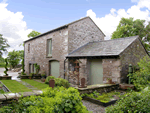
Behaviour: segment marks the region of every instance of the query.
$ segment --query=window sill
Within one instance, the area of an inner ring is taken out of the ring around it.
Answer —
[[[52,54],[51,56],[46,56],[46,58],[52,58]]]

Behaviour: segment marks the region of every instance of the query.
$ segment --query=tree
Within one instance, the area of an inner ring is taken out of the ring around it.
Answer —
[[[0,57],[2,57],[3,53],[3,52],[7,52],[7,48],[10,47],[9,44],[8,44],[6,39],[2,37],[1,33],[0,36]]]
[[[13,50],[13,51],[8,53],[8,61],[9,63],[13,68],[18,65],[21,59],[20,60],[20,55],[18,51]]]
[[[147,26],[146,24],[145,26],[145,20],[142,20],[138,19],[134,20],[133,18],[122,18],[120,21],[118,26],[117,27],[116,32],[115,30],[112,34],[112,38],[110,39],[113,39],[127,37],[139,35],[140,38],[144,45],[147,50],[150,50],[150,44],[149,46],[150,42],[150,21]]]
[[[33,30],[33,31],[28,34],[28,38],[32,38],[37,36],[41,34],[41,33]],[[24,43],[23,43],[18,46],[24,46]]]
[[[24,50],[19,50],[18,53],[19,51],[19,55],[20,59],[23,59],[24,57]]]
[[[41,34],[41,33],[33,30],[33,31],[28,34],[28,38],[32,38],[37,36]]]

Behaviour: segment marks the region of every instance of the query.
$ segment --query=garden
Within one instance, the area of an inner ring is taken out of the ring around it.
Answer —
[[[150,67],[149,69],[150,64],[150,60],[147,56],[138,63],[139,69],[128,75],[128,76],[131,80],[132,85],[134,85],[136,89],[121,90],[105,91],[106,92],[92,91],[94,92],[80,94],[78,90],[78,89],[71,87],[68,81],[62,78],[56,78],[53,76],[49,76],[42,82],[41,80],[30,78],[32,79],[21,79],[21,82],[13,80],[1,80],[1,81],[10,91],[14,93],[19,92],[31,92],[36,89],[37,90],[42,90],[43,92],[41,95],[37,96],[33,96],[23,97],[16,99],[15,99],[9,104],[0,108],[0,112],[5,113],[5,112],[9,113],[24,112],[39,113],[43,112],[54,113],[58,112],[59,113],[87,113],[89,112],[85,106],[83,105],[82,100],[87,100],[89,101],[105,107],[105,112],[108,113],[128,113],[137,112],[146,113],[150,111],[150,103],[149,105],[150,99]],[[55,83],[55,87],[53,88],[49,87],[49,81],[54,79]],[[4,91],[0,90],[0,94],[6,93]],[[109,84],[105,86],[109,87]],[[32,74],[29,76],[33,76]]]

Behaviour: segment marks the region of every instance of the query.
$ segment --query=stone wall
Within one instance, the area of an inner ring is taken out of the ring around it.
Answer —
[[[39,64],[40,66],[40,72],[44,71],[45,70],[47,75],[49,75],[50,74],[49,69],[49,61],[54,60],[58,60],[60,64],[60,74],[62,78],[64,75],[64,64],[65,56],[66,56],[71,52],[76,49],[91,41],[97,41],[104,40],[104,35],[100,29],[95,25],[91,19],[87,17],[88,18],[81,19],[72,23],[68,25],[68,28],[64,28],[50,33],[35,39],[29,41],[25,43],[25,71],[28,75],[29,71],[29,64],[30,62]],[[52,38],[52,57],[47,57],[47,39],[49,39]],[[86,75],[85,69],[80,69],[81,71],[81,75]],[[86,68],[86,61],[82,61],[85,63],[80,67]],[[28,44],[30,44],[30,52],[28,52]],[[66,62],[66,69],[68,68]]]
[[[128,48],[126,48],[124,52],[122,52],[121,56],[120,54],[121,66],[121,83],[127,83],[128,81],[127,77],[128,73],[128,68],[129,64],[136,65],[137,65],[137,62],[139,62],[141,58],[142,58],[148,54],[146,52],[140,41],[140,39],[136,39]]]
[[[38,64],[39,66],[40,64],[40,72],[45,71],[46,71],[46,75],[49,75],[49,61],[52,60],[58,60],[60,63],[60,74],[62,78],[64,74],[64,60],[66,55],[68,55],[68,28],[65,28],[45,35],[35,39],[29,41],[25,43],[25,71],[28,75],[29,71],[29,62],[33,62]],[[47,57],[47,39],[49,39],[52,38],[52,57]],[[30,44],[30,52],[28,52],[28,44]]]
[[[112,81],[115,82],[120,83],[120,79],[121,73],[120,74],[121,68],[120,69],[121,65],[121,62],[119,58],[114,58],[110,59],[104,59],[102,60],[103,70],[103,82],[105,83],[107,80],[107,78],[112,78]]]
[[[104,36],[105,37],[101,30],[96,26],[90,18],[86,18],[82,20],[81,20],[70,25],[69,24],[68,31],[69,31],[68,34],[69,39],[68,42],[68,51],[69,53],[78,48],[84,45],[89,42],[93,41],[97,41],[104,40]]]

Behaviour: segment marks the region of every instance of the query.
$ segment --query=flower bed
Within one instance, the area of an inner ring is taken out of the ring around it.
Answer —
[[[103,93],[101,94],[95,91],[92,93],[88,94],[86,93],[81,95],[83,98],[83,100],[86,100],[96,104],[101,105],[105,107],[115,103],[119,98],[121,94],[122,95],[126,93],[122,91],[114,91],[107,93]]]

